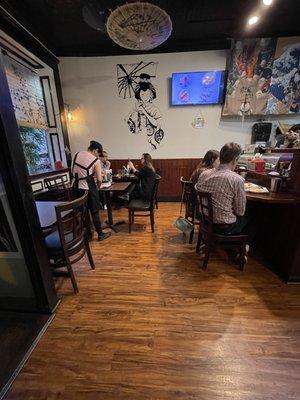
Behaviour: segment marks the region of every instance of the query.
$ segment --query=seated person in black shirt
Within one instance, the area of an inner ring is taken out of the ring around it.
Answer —
[[[127,193],[120,197],[126,200],[135,199],[150,200],[155,185],[156,175],[155,169],[153,165],[151,156],[147,153],[143,153],[141,160],[142,167],[138,171],[135,167],[134,164],[129,160],[128,165],[133,172],[138,178],[138,182],[131,185]]]

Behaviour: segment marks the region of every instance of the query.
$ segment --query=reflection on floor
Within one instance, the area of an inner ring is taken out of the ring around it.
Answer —
[[[35,344],[38,340],[39,336],[52,318],[48,315],[42,315],[25,313],[9,312],[0,312],[0,399],[1,399],[13,379],[29,355]]]
[[[96,263],[96,270],[92,271],[85,260],[77,265],[76,272],[80,293],[74,296],[69,280],[59,281],[59,289],[65,296],[54,320],[10,390],[7,399],[38,400],[50,399],[77,400],[136,400],[161,399],[241,400],[300,399],[300,287],[295,285],[286,286],[270,271],[258,262],[250,260],[242,273],[233,265],[229,265],[223,252],[214,253],[206,272],[202,271],[193,246],[186,244],[181,234],[174,226],[179,210],[179,204],[161,203],[156,214],[156,234],[151,234],[148,220],[138,219],[132,234],[127,233],[128,225],[122,226],[120,232],[103,242],[93,242],[92,249]],[[128,216],[123,209],[116,213],[116,220]]]

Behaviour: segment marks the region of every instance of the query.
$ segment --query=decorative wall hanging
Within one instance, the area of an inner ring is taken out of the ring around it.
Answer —
[[[118,91],[119,96],[124,99],[133,98],[135,99],[133,107],[125,119],[130,132],[134,134],[145,133],[152,150],[157,149],[164,137],[164,132],[162,128],[162,116],[160,111],[153,103],[157,96],[156,90],[151,80],[156,77],[157,62],[140,62],[133,64],[118,64],[117,67]]]
[[[235,42],[234,44],[229,63],[229,71],[223,115],[238,115],[243,116],[273,114],[288,114],[300,112],[300,37],[296,38],[288,38],[270,39],[266,38],[258,39],[247,39]]]
[[[201,111],[200,109],[199,111],[195,117],[194,118],[191,125],[192,125],[192,127],[196,129],[200,129],[204,127],[205,121],[205,120]]]
[[[276,39],[261,38],[263,39],[247,39],[235,42],[231,55],[227,85],[225,102],[223,110],[223,115],[237,115],[244,116],[265,114],[267,106],[269,90],[272,72],[272,66],[274,58],[276,43]]]
[[[133,3],[125,4],[112,11],[107,20],[107,32],[111,39],[120,46],[132,50],[150,50],[158,46],[167,40],[172,31],[172,23],[168,14],[159,7],[149,3],[143,2],[135,2]]]
[[[20,125],[36,127],[47,127],[48,124],[46,116],[46,111],[43,96],[42,88],[39,76],[35,72],[8,56],[5,56],[5,67],[11,96],[17,121]]]
[[[267,114],[277,114],[300,113],[300,37],[294,38],[278,38],[277,45],[273,66],[270,90],[270,94],[267,107]]]

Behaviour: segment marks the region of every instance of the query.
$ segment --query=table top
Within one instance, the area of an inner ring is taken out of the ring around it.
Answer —
[[[40,224],[43,229],[45,228],[49,228],[56,224],[57,220],[56,215],[55,206],[63,203],[65,202],[57,201],[37,201],[35,202],[40,222]],[[66,215],[68,213],[66,212],[65,212]],[[64,213],[61,215],[64,216]]]
[[[124,192],[131,184],[131,182],[113,182],[111,186],[109,187],[105,187],[98,190],[101,192],[113,192],[117,193],[120,192]]]
[[[113,177],[112,177],[114,182],[133,182],[138,180],[137,176],[135,174],[131,174],[126,176],[127,175],[122,176],[118,175],[113,175]]]
[[[246,196],[248,201],[267,203],[274,204],[295,204],[300,203],[300,197],[295,195],[291,193],[271,193],[273,192],[265,193],[256,193],[246,192]]]

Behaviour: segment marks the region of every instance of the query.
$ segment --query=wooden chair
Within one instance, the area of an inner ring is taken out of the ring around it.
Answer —
[[[182,187],[182,201],[184,202],[185,206],[185,218],[191,222],[194,226],[200,224],[200,222],[198,218],[197,217],[196,211],[197,207],[196,208],[197,202],[196,193],[192,183],[193,182],[185,180],[181,176],[180,180]],[[189,244],[193,244],[194,229],[193,229],[190,234],[189,240]]]
[[[215,245],[219,245],[226,247],[237,248],[239,252],[239,264],[240,270],[244,270],[247,240],[249,236],[245,234],[231,235],[223,235],[214,233],[213,228],[213,208],[211,194],[197,191],[197,196],[199,209],[200,223],[199,229],[199,233],[196,250],[199,254],[201,244],[204,243],[204,250],[203,271],[207,268],[211,250]]]
[[[61,204],[56,206],[57,225],[58,229],[52,233],[45,237],[46,246],[47,248],[49,257],[52,261],[51,265],[55,268],[67,267],[67,273],[57,273],[56,275],[70,276],[75,293],[78,293],[78,288],[72,267],[72,265],[81,259],[86,253],[88,258],[91,268],[95,269],[94,263],[87,238],[85,232],[85,222],[87,210],[87,192],[85,195],[75,200]]]
[[[71,192],[70,188],[63,179],[63,176],[52,176],[54,177],[45,178],[44,180],[45,188],[47,188],[51,197],[52,198],[58,201],[67,201],[71,200]]]
[[[158,208],[158,187],[155,194],[155,198],[154,202],[155,200],[155,206],[157,210]],[[161,176],[157,171],[156,175],[156,179],[159,179],[160,181],[161,177]]]
[[[132,225],[134,222],[134,218],[137,217],[143,217],[148,216],[150,217],[151,227],[152,233],[154,233],[154,225],[155,223],[154,216],[155,200],[157,196],[158,186],[161,179],[161,177],[157,175],[156,178],[154,187],[152,193],[151,198],[149,201],[140,199],[135,199],[131,200],[129,204],[125,207],[128,209],[129,225],[129,232],[130,234],[132,229]],[[149,214],[134,214],[137,212],[149,212]]]

